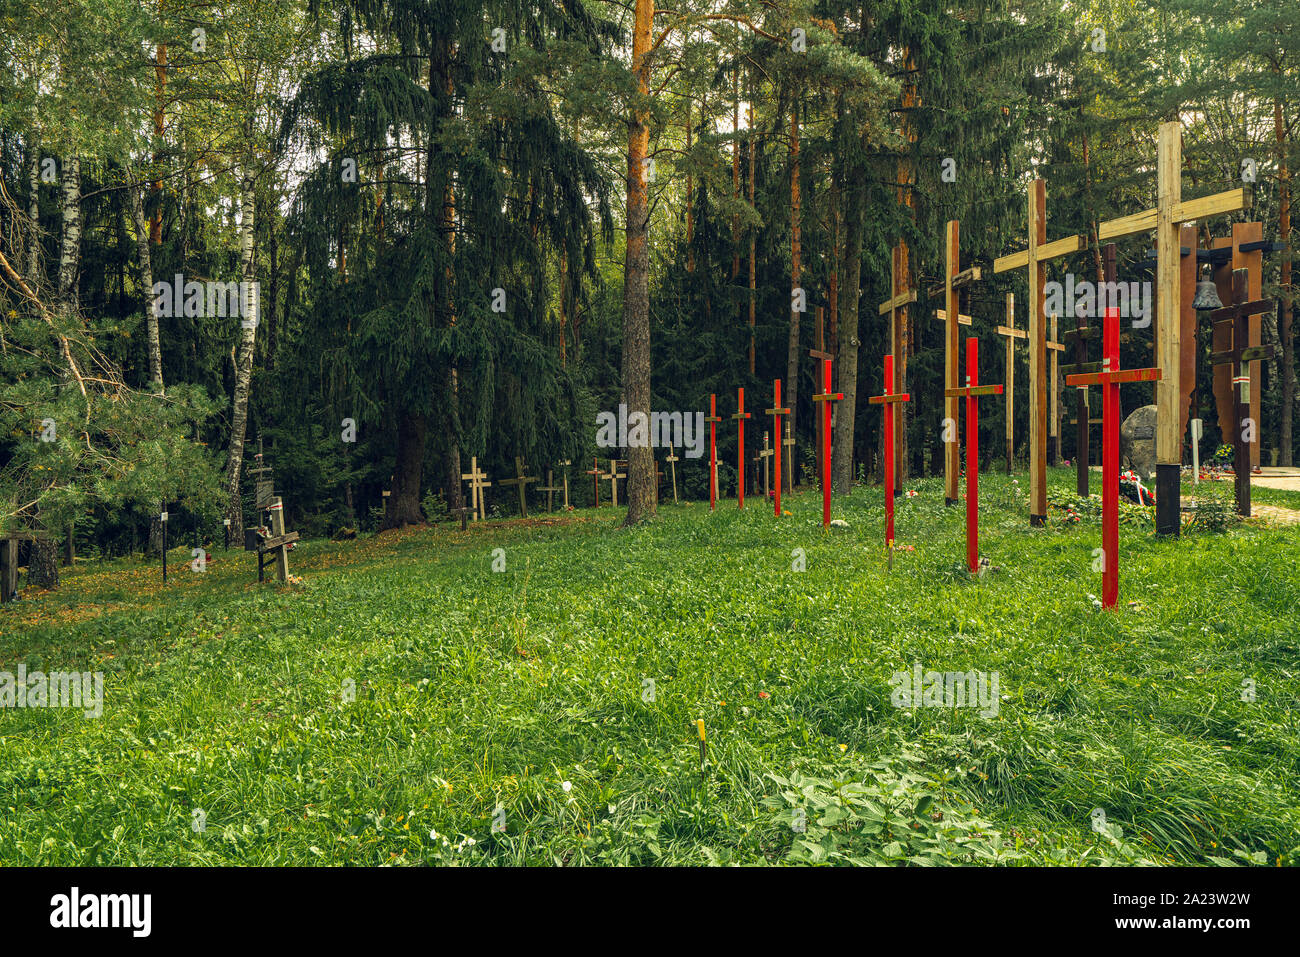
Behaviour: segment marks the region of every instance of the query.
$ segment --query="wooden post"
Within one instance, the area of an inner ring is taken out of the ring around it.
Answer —
[[[909,394],[894,392],[894,357],[887,354],[884,358],[883,394],[869,397],[869,404],[879,404],[883,406],[882,415],[884,442],[882,474],[884,482],[886,524],[885,532],[886,547],[891,569],[894,534],[894,471],[893,467],[894,447],[894,417],[891,413],[890,406],[911,400]]]
[[[1028,332],[1015,328],[1014,307],[1014,294],[1009,292],[1006,296],[1006,324],[997,328],[998,334],[1005,337],[1005,420],[1006,470],[1008,475],[1012,473],[1014,453],[1014,398],[1015,360],[1014,347],[1016,339],[1028,339]]]
[[[561,487],[554,485],[554,474],[552,468],[546,469],[546,485],[543,486],[539,485],[538,490],[547,494],[547,513],[553,512],[553,501],[555,492],[561,491]]]
[[[1182,141],[1180,121],[1171,121],[1160,125],[1157,162],[1157,207],[1099,225],[1098,237],[1100,241],[1156,230],[1156,351],[1161,376],[1156,385],[1157,423],[1156,533],[1177,536],[1180,531],[1180,478],[1182,443],[1180,420],[1182,352],[1180,249],[1180,226],[1184,223],[1246,208],[1246,190],[1238,189],[1184,202],[1181,198]]]
[[[784,423],[785,438],[782,443],[786,448],[786,456],[787,462],[792,462],[795,443],[795,439],[792,434],[791,424],[787,419]],[[786,490],[792,493],[793,489],[793,472],[791,468],[790,472],[786,477]]]
[[[738,389],[738,410],[731,418],[738,422],[738,508],[743,509],[744,505],[745,477],[744,442],[744,432],[745,420],[752,416],[744,410],[744,387]]]
[[[823,366],[823,392],[812,397],[814,401],[824,403],[823,408],[824,437],[822,481],[823,489],[823,528],[829,527],[830,519],[830,507],[831,485],[830,480],[831,454],[831,427],[832,403],[843,399],[843,393],[831,393],[832,373],[831,360],[825,359]]]
[[[1123,383],[1161,380],[1162,370],[1155,368],[1123,370],[1119,369],[1119,310],[1108,306],[1104,322],[1102,371],[1067,376],[1067,385],[1100,385],[1103,398],[1103,534],[1102,555],[1104,572],[1102,606],[1107,609],[1115,606],[1118,593],[1118,492],[1119,470],[1119,386]]]
[[[1232,440],[1234,449],[1234,475],[1237,511],[1244,517],[1251,517],[1251,449],[1258,441],[1258,422],[1251,417],[1252,403],[1250,363],[1272,357],[1274,346],[1251,346],[1250,318],[1265,312],[1274,306],[1273,300],[1263,299],[1248,301],[1250,291],[1249,276],[1246,268],[1233,271],[1232,282],[1232,305],[1212,312],[1210,317],[1216,328],[1227,326],[1231,330],[1230,349],[1211,353],[1212,365],[1230,365],[1235,396]]]
[[[945,391],[945,398],[966,398],[966,465],[967,487],[966,527],[967,537],[967,562],[969,571],[974,575],[979,570],[978,541],[978,481],[979,465],[978,442],[978,396],[1001,394],[1004,388],[1001,384],[980,385],[978,381],[978,338],[972,336],[966,340],[966,362],[967,370],[965,387]]]
[[[1059,362],[1059,354],[1065,350],[1065,345],[1058,341],[1058,315],[1052,314],[1050,321],[1050,338],[1044,343],[1050,357],[1050,392],[1048,461],[1054,466],[1058,464],[1060,451]]]
[[[572,465],[571,460],[563,460],[562,465],[564,467],[563,480],[563,504],[566,512],[570,509],[569,496],[569,467]]]
[[[775,482],[774,513],[779,519],[781,512],[782,460],[783,456],[781,446],[781,421],[783,416],[788,415],[790,410],[781,406],[781,380],[775,378],[773,388],[773,407],[766,410],[766,414],[773,417],[773,433],[777,440],[776,448],[778,451],[775,457]]]
[[[1030,525],[1042,526],[1046,519],[1047,418],[1048,414],[1046,375],[1046,317],[1044,313],[1045,263],[1051,260],[1083,249],[1083,239],[1076,235],[1048,243],[1046,237],[1046,183],[1038,178],[1028,188],[1028,249],[996,259],[993,272],[1000,273],[1014,268],[1027,267],[1029,292],[1028,300],[1030,361],[1029,365],[1030,453]]]

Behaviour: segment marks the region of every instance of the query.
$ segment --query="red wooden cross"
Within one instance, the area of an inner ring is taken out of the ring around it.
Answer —
[[[831,462],[831,427],[832,403],[843,400],[843,393],[831,393],[831,359],[823,359],[823,392],[812,397],[813,401],[823,402],[822,431],[823,440],[822,451],[823,517],[823,528],[828,527],[830,520],[830,508],[831,486],[830,480]]]
[[[882,409],[884,428],[884,457],[883,470],[885,489],[886,529],[886,543],[892,562],[892,547],[894,536],[894,416],[892,408]],[[869,404],[879,404],[887,406],[897,403],[910,401],[909,393],[894,393],[894,355],[885,355],[884,360],[884,394],[869,397]]]
[[[744,447],[744,430],[745,420],[749,418],[751,414],[744,411],[744,390],[742,386],[738,391],[738,412],[732,415],[732,419],[738,421],[738,508],[744,509],[745,472]]]
[[[706,419],[710,424],[710,474],[709,478],[710,500],[710,506],[711,510],[715,509],[717,492],[716,484],[717,476],[716,431],[716,424],[722,420],[716,413],[716,394],[710,394],[710,414]]]
[[[979,466],[978,443],[978,410],[977,397],[984,395],[994,395],[1003,393],[1003,384],[978,385],[978,339],[970,336],[966,341],[966,362],[967,370],[965,387],[945,389],[945,397],[966,397],[966,445],[967,501],[966,509],[967,559],[969,571],[973,574],[978,572],[979,563],[978,546],[978,480]]]
[[[1159,368],[1119,370],[1119,309],[1110,306],[1106,311],[1103,329],[1103,358],[1100,372],[1068,375],[1066,381],[1069,386],[1101,386],[1103,402],[1103,521],[1102,556],[1104,567],[1102,606],[1108,609],[1116,604],[1118,593],[1119,401],[1119,385],[1123,383],[1160,380],[1163,374]]]
[[[790,408],[781,408],[781,379],[774,379],[774,391],[773,408],[767,409],[766,413],[774,418],[773,434],[779,438],[776,444],[775,465],[775,498],[774,515],[779,518],[781,513],[782,460],[783,456],[780,445],[781,427],[781,416],[789,414]]]

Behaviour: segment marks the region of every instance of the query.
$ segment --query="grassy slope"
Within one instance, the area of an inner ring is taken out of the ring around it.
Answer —
[[[862,488],[834,507],[853,527],[823,536],[818,495],[797,495],[780,523],[763,504],[667,507],[649,528],[621,532],[611,509],[575,513],[554,525],[505,523],[481,530],[423,529],[347,543],[308,542],[293,554],[299,586],[255,586],[248,555],[222,552],[204,576],[180,566],[164,589],[155,568],[126,563],[80,569],[59,592],[0,611],[0,668],[103,669],[107,674],[104,718],[48,710],[0,711],[0,862],[34,864],[549,862],[673,863],[877,860],[1085,863],[1107,861],[1204,862],[1242,851],[1294,864],[1300,843],[1297,653],[1300,598],[1300,529],[1255,529],[1158,543],[1140,528],[1122,528],[1121,611],[1101,614],[1089,599],[1101,586],[1091,568],[1096,526],[1029,530],[1017,487],[1001,476],[983,476],[984,551],[1000,570],[973,582],[962,572],[962,510],[943,507],[939,481],[913,483],[923,494],[899,501],[899,543],[916,547],[883,567],[881,491]],[[916,661],[939,671],[998,671],[1003,702],[995,719],[966,710],[893,708],[888,677]],[[707,723],[710,764],[702,781],[694,720]],[[1097,835],[1088,824],[1095,807],[1122,831]],[[496,804],[505,808],[506,834],[490,833]],[[793,548],[806,549],[807,572],[791,572]],[[493,548],[505,548],[506,572],[491,572]],[[192,809],[206,811],[206,832],[191,829]],[[1257,700],[1241,701],[1245,678],[1256,681]],[[806,833],[791,829],[802,807],[809,815]],[[1071,472],[1058,471],[1052,485],[1071,489]],[[647,677],[655,681],[654,702],[642,701]],[[356,701],[342,700],[346,680],[355,681]]]

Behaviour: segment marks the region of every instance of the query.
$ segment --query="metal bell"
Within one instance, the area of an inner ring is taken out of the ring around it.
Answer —
[[[1192,307],[1198,311],[1205,311],[1223,308],[1223,304],[1218,294],[1215,283],[1209,279],[1198,281]]]

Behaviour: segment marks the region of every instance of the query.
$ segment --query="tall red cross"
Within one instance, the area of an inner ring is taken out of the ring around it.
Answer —
[[[774,379],[773,407],[766,410],[766,414],[772,416],[774,420],[773,434],[778,438],[775,459],[775,500],[774,513],[777,518],[781,516],[782,451],[780,447],[781,425],[781,416],[789,414],[790,408],[781,408],[781,379]]]
[[[822,449],[823,520],[823,527],[829,527],[831,488],[830,478],[831,464],[831,428],[832,404],[845,398],[842,393],[831,393],[832,376],[830,359],[823,359],[823,392],[812,397],[813,401],[823,402],[822,429],[823,442]]]
[[[884,360],[884,394],[877,396],[871,396],[868,400],[870,404],[879,404],[888,407],[882,410],[884,427],[884,457],[883,470],[885,490],[886,529],[886,549],[892,549],[894,534],[894,413],[888,406],[897,403],[910,401],[909,393],[894,393],[894,355],[885,355]]]
[[[978,380],[978,339],[970,336],[966,341],[966,387],[945,389],[945,397],[966,397],[966,464],[967,484],[966,525],[968,570],[976,574],[979,566],[978,541],[978,483],[979,465],[978,442],[978,407],[977,400],[978,396],[1002,394],[1003,384],[979,385]]]
[[[710,474],[709,478],[710,500],[710,506],[711,510],[715,509],[717,493],[717,461],[716,438],[716,424],[722,420],[716,413],[716,394],[710,394],[710,414],[706,419],[710,424]]]
[[[738,411],[730,417],[738,422],[738,508],[744,509],[745,474],[744,445],[744,434],[745,420],[750,418],[751,414],[744,411],[744,390],[742,386],[738,391]]]
[[[1104,574],[1102,608],[1114,607],[1118,596],[1118,516],[1119,454],[1119,385],[1125,383],[1161,380],[1162,373],[1160,368],[1119,369],[1119,309],[1110,306],[1106,311],[1103,329],[1103,343],[1101,372],[1068,375],[1066,381],[1069,386],[1101,386],[1103,405],[1103,477],[1103,523],[1102,554]]]

